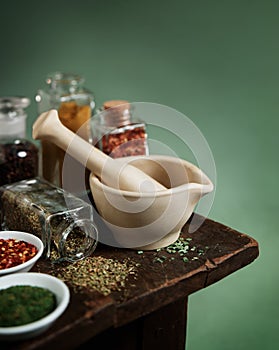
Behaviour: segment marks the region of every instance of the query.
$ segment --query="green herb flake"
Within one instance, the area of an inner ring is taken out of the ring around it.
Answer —
[[[159,251],[163,251],[170,255],[175,255],[184,262],[190,262],[188,261],[198,260],[200,256],[202,256],[205,252],[204,250],[195,246],[189,244],[192,240],[192,238],[188,237],[189,238],[180,237],[177,241],[165,248],[157,249],[157,253]],[[156,262],[163,263],[165,260],[172,261],[176,259],[173,256],[168,258],[164,256],[159,255],[153,260]],[[191,256],[195,251],[198,256],[191,257]],[[188,254],[191,253],[190,257]]]
[[[38,320],[46,316],[56,308],[56,296],[49,290],[45,288],[35,286],[23,285],[17,285],[4,289],[0,289],[0,327],[10,327],[24,325]]]

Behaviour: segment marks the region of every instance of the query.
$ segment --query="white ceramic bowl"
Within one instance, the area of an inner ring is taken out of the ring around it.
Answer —
[[[36,336],[47,330],[65,310],[70,300],[70,293],[66,284],[59,279],[53,276],[47,274],[31,272],[26,273],[22,273],[5,276],[0,278],[0,289],[5,289],[12,286],[19,285],[26,285],[42,287],[51,291],[55,294],[57,302],[57,307],[51,313],[37,321],[20,326],[10,327],[0,327],[0,340],[10,341],[31,338]]]
[[[182,228],[193,212],[195,206],[202,197],[213,190],[213,185],[209,178],[196,166],[184,160],[178,158],[167,156],[154,155],[145,157],[141,156],[129,157],[115,159],[115,161],[125,164],[127,162],[137,167],[164,185],[168,189],[152,193],[145,193],[125,191],[106,186],[101,182],[99,178],[91,174],[90,179],[90,185],[92,194],[98,211],[108,231],[103,228],[99,230],[99,240],[104,244],[121,247],[147,250],[161,248],[167,246],[177,240]]]
[[[44,250],[44,246],[42,241],[39,238],[32,234],[24,232],[18,231],[0,231],[0,239],[16,239],[24,241],[29,243],[32,244],[37,247],[37,253],[34,257],[27,261],[23,263],[16,266],[5,269],[0,269],[0,276],[3,275],[14,273],[22,272],[26,272],[30,270],[38,259],[40,258]]]

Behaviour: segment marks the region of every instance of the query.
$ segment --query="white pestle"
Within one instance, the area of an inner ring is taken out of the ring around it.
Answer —
[[[93,146],[63,125],[58,116],[58,112],[53,109],[41,114],[33,124],[33,133],[32,135],[34,139],[46,140],[52,142],[86,167],[93,173],[100,178],[103,183],[111,187],[123,190],[138,192],[153,192],[165,190],[167,189],[154,179],[135,167],[128,164],[124,165],[120,165],[112,158]]]

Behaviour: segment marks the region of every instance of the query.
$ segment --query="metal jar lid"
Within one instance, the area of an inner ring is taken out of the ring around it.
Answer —
[[[26,123],[26,119],[27,115],[23,110],[30,105],[30,99],[26,97],[16,96],[8,96],[6,97],[0,97],[0,137],[7,137],[11,136],[16,137],[25,137]]]

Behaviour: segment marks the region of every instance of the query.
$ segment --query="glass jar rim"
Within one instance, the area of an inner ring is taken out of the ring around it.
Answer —
[[[70,262],[74,262],[81,259],[85,258],[89,256],[93,253],[96,248],[98,240],[98,231],[97,227],[92,220],[83,218],[84,219],[73,220],[62,233],[61,241],[60,239],[59,244],[58,248],[60,256],[62,259]],[[74,254],[71,252],[67,252],[66,246],[68,237],[73,231],[75,227],[83,228],[82,231],[84,235],[84,240],[83,245],[80,250],[78,250]]]
[[[85,79],[81,76],[79,74],[71,73],[57,72],[53,72],[48,75],[46,79],[46,84],[51,86],[54,85],[54,86],[59,85],[73,85],[71,86],[79,85],[83,83],[84,83]]]
[[[6,110],[8,111],[16,109],[23,109],[27,108],[30,104],[30,99],[26,97],[22,96],[3,96],[5,97],[0,97],[0,110]]]

